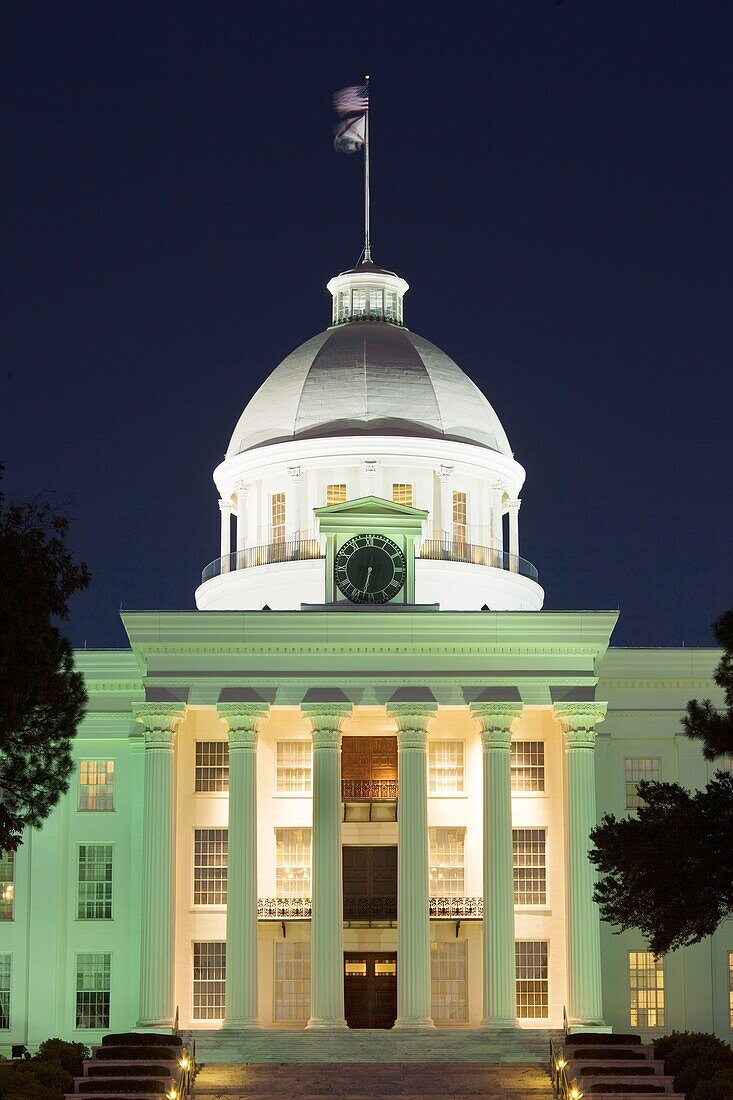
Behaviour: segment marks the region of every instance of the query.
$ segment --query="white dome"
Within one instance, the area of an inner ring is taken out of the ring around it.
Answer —
[[[336,325],[305,342],[282,361],[253,396],[236,425],[227,452],[227,459],[258,447],[292,440],[365,435],[430,437],[473,444],[512,457],[512,450],[499,418],[480,390],[450,357],[427,340],[398,325],[369,319]]]

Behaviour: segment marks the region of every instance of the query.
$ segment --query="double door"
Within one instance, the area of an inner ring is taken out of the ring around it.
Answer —
[[[344,956],[344,977],[345,1013],[347,1025],[352,1028],[390,1029],[394,1024],[397,1012],[397,953],[347,952]]]
[[[395,921],[397,917],[397,846],[359,846],[345,845],[343,849],[343,915],[345,921],[365,921],[374,922]]]

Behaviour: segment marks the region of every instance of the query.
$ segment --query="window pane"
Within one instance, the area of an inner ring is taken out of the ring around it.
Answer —
[[[514,905],[546,905],[546,833],[544,829],[513,829]]]
[[[78,859],[78,918],[85,920],[112,919],[113,850],[111,845],[80,845]]]
[[[366,310],[366,290],[355,290],[352,291],[352,316],[356,317],[364,315]]]
[[[197,741],[195,751],[195,792],[228,792],[229,778],[229,747],[227,741],[211,741],[201,742]]]
[[[311,742],[306,740],[277,741],[276,756],[276,788],[278,793],[308,793],[311,789]]]
[[[516,792],[524,791],[545,792],[545,783],[544,742],[526,741],[517,741],[511,743],[511,789]]]
[[[275,1020],[284,1021],[306,1021],[310,1015],[310,943],[281,941],[275,943]]]
[[[15,865],[14,852],[0,852],[0,920],[12,920],[14,911],[14,869]]]
[[[11,985],[11,956],[3,953],[0,957],[0,1030],[10,1030],[10,1007]]]
[[[464,791],[464,743],[460,741],[428,741],[429,765],[429,792],[433,794],[460,793]]]
[[[459,491],[453,491],[453,541],[465,542],[467,533],[467,493]]]
[[[630,1020],[631,1027],[652,1028],[665,1026],[664,982],[663,959],[658,959],[650,952],[629,952]]]
[[[194,942],[193,974],[193,1018],[199,1020],[223,1019],[225,1014],[226,946],[225,942]]]
[[[392,488],[392,502],[412,507],[413,505],[413,488],[412,484],[402,483],[393,483]]]
[[[465,828],[429,828],[430,859],[430,896],[435,897],[462,897],[465,893]]]
[[[228,830],[225,828],[195,829],[194,866],[194,905],[225,905],[227,898],[227,874]]]
[[[272,538],[272,542],[280,542],[285,541],[285,530],[286,516],[285,493],[281,492],[272,494],[271,503],[271,516]]]
[[[467,1019],[467,1002],[466,959],[467,945],[465,941],[431,942],[431,999],[433,1019],[443,1021],[459,1021]]]
[[[311,828],[284,828],[276,830],[276,890],[278,898],[311,898]]]
[[[346,502],[347,487],[346,483],[335,483],[326,485],[326,506],[330,506]]]
[[[640,780],[659,781],[660,775],[660,758],[625,758],[625,778],[626,808],[637,808],[645,803],[638,793],[637,786]]]
[[[114,772],[115,762],[111,760],[81,760],[79,766],[79,811],[112,811],[114,807]]]
[[[107,954],[85,954],[76,955],[76,1028],[86,1028],[101,1029],[110,1027],[110,970],[111,956]]]
[[[517,1014],[519,1019],[540,1019],[547,1018],[549,1013],[548,986],[548,945],[546,941],[520,941],[515,944]]]

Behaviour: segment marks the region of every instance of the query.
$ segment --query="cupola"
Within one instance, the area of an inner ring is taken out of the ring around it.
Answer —
[[[353,268],[343,272],[330,280],[327,287],[333,297],[332,320],[333,325],[366,320],[380,321],[403,325],[403,298],[409,287],[408,283],[394,272],[378,267],[370,261],[364,261]]]

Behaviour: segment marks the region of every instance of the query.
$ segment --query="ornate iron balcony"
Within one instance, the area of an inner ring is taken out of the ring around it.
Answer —
[[[454,920],[459,919],[484,919],[484,905],[482,897],[446,897],[430,896],[429,901],[429,916],[434,919]],[[393,921],[397,919],[397,897],[374,897],[370,898],[344,898],[344,920],[388,920]],[[312,900],[308,898],[259,898],[258,903],[258,920],[310,920],[312,913]]]
[[[438,919],[482,919],[484,914],[484,905],[482,897],[444,897],[430,896],[429,901],[429,913],[431,918]]]
[[[398,795],[398,779],[342,779],[342,800],[360,799],[372,801],[384,799],[393,801]]]

